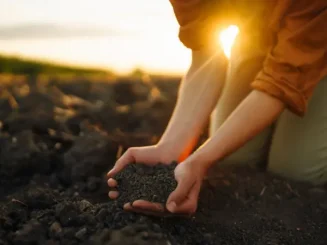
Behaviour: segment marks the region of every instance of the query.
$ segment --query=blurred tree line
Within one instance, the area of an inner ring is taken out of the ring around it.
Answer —
[[[52,64],[47,62],[43,62],[31,60],[26,60],[21,58],[5,56],[0,54],[0,73],[29,75],[46,74],[51,75],[60,73],[69,74],[101,74],[114,75],[113,72],[107,70],[87,68],[82,68],[63,65]]]

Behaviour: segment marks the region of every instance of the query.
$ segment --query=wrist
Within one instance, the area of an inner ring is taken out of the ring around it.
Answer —
[[[187,160],[196,170],[200,175],[204,176],[206,175],[208,170],[212,164],[212,162],[208,160],[207,156],[204,153],[200,152],[196,152],[192,154]]]
[[[159,141],[156,145],[156,146],[159,150],[163,159],[167,162],[178,161],[180,154],[176,146],[173,142],[165,141]]]

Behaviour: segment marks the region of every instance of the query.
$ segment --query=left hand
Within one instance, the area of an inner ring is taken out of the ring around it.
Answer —
[[[176,189],[171,193],[167,201],[166,206],[167,210],[172,213],[177,214],[191,214],[195,213],[197,209],[198,199],[203,179],[206,173],[206,170],[203,166],[202,162],[194,160],[192,156],[185,161],[181,163],[176,167],[175,172],[175,178],[178,184]]]

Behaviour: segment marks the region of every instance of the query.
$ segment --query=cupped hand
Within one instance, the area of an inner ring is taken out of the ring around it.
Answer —
[[[172,154],[164,147],[156,145],[151,145],[153,146],[136,147],[132,147],[127,150],[117,161],[112,169],[108,172],[107,176],[110,178],[112,177],[125,168],[128,164],[133,163],[141,163],[149,165],[153,165],[159,163],[168,164],[175,160],[172,156]]]
[[[178,165],[175,170],[175,178],[178,184],[176,188],[170,195],[167,200],[166,207],[169,212],[175,214],[179,214],[190,215],[196,212],[197,208],[199,195],[201,188],[203,179],[206,173],[206,169],[201,163],[200,161],[195,161],[190,157]]]
[[[174,161],[173,154],[163,147],[156,145],[151,146],[139,147],[133,147],[128,149],[117,161],[114,167],[108,172],[107,177],[109,177],[108,182],[108,186],[113,189],[117,187],[118,185],[117,181],[114,178],[114,176],[125,168],[128,164],[133,163],[140,163],[150,165],[154,165],[158,163],[166,164],[170,164]],[[128,211],[143,213],[153,215],[162,215],[166,212],[165,208],[162,204],[158,203],[152,203],[148,201],[142,200],[138,200],[131,203],[126,203],[123,208]],[[109,198],[114,199],[118,198],[120,192],[111,190],[108,194]]]
[[[184,161],[178,164],[174,171],[175,178],[178,184],[175,190],[169,195],[166,205],[158,203],[153,203],[143,200],[138,200],[131,203],[127,203],[123,206],[125,210],[140,213],[159,216],[180,215],[190,215],[197,211],[198,199],[201,188],[202,182],[207,170],[201,159],[196,159],[191,156]],[[116,166],[108,174],[109,177],[113,177],[117,173],[123,169],[130,162],[143,162],[146,164],[154,164],[159,161],[156,148],[150,147],[135,148],[130,152],[127,151],[125,156],[122,156],[121,161],[117,161]],[[108,181],[109,187],[113,188],[117,187],[117,181],[111,178]],[[119,194],[117,191],[109,191],[109,197],[113,199],[117,198]]]

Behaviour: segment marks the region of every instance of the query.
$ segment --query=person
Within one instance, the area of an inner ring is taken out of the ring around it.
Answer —
[[[113,187],[117,186],[114,176],[131,162],[142,162],[148,164],[163,162],[168,164],[177,159],[179,163],[175,169],[175,175],[178,185],[168,198],[166,206],[141,200],[125,204],[124,208],[130,211],[157,214],[167,211],[177,214],[193,214],[196,210],[202,181],[208,175],[208,168],[214,174],[214,165],[249,164],[260,164],[266,161],[268,171],[293,180],[308,182],[318,186],[327,182],[327,31],[327,0],[273,0],[269,1],[223,0],[170,0],[175,14],[180,25],[179,39],[192,53],[192,62],[181,83],[175,108],[166,130],[156,145],[130,148],[123,155],[108,174],[108,186]],[[216,31],[225,27],[230,23],[236,24],[240,30],[235,42],[229,62],[215,41]],[[211,115],[210,138],[195,151],[194,148],[201,132]],[[116,198],[120,194],[116,191],[109,191],[109,198]]]

